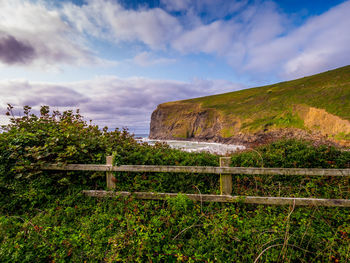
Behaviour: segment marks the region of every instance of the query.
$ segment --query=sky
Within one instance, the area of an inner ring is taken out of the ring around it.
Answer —
[[[127,127],[133,133],[147,133],[152,112],[160,103],[234,91],[293,79],[322,72],[350,64],[350,0],[281,0],[277,1],[249,0],[47,0],[0,0],[0,124],[7,124],[6,109],[8,102],[15,107],[15,114],[19,116],[24,105],[30,105],[36,114],[41,105],[48,105],[53,110],[79,109],[83,117],[102,127],[107,126],[111,129]]]

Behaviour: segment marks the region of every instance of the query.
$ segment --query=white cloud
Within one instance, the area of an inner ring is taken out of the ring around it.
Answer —
[[[68,64],[79,64],[77,65],[100,61],[84,46],[84,40],[65,22],[61,19],[60,14],[57,10],[49,10],[42,1],[38,2],[34,2],[17,0],[0,0],[0,8],[1,12],[0,19],[0,65],[26,65],[44,67],[51,67],[61,63]]]
[[[218,55],[227,60],[227,62],[235,68],[241,69],[247,66],[251,59],[255,59],[254,52],[256,48],[272,41],[277,37],[284,32],[286,22],[287,18],[278,12],[277,7],[273,2],[266,2],[249,6],[241,12],[235,15],[230,20],[217,20],[208,24],[202,24],[186,32],[172,42],[172,46],[177,50],[183,53],[203,52]],[[265,69],[267,65],[263,65]]]
[[[49,6],[47,2],[38,0],[0,0],[0,66],[14,65],[52,67],[62,64],[84,65],[90,63],[102,63],[91,50],[95,48],[91,36],[101,41],[108,41],[118,48],[120,43],[127,43],[139,53],[133,58],[125,59],[126,63],[131,61],[141,66],[149,66],[175,62],[173,59],[157,57],[154,51],[161,50],[179,55],[197,53],[205,53],[220,57],[233,67],[236,72],[256,76],[268,74],[277,75],[286,78],[293,78],[348,64],[350,60],[350,37],[348,33],[350,26],[350,0],[345,2],[318,16],[310,18],[298,26],[293,25],[293,18],[282,12],[278,7],[278,2],[264,1],[255,1],[248,4],[247,0],[238,1],[214,0],[189,1],[185,0],[172,1],[162,0],[158,8],[127,9],[116,0],[88,0],[81,6],[66,1],[57,7]]]
[[[271,72],[276,73],[286,78],[294,78],[320,72],[335,67],[347,65],[350,60],[350,47],[348,43],[350,43],[350,36],[346,33],[350,25],[350,18],[348,15],[350,12],[350,1],[336,7],[321,15],[311,18],[299,27],[285,34],[273,36],[270,40],[259,43],[253,41],[255,45],[250,48],[245,49],[245,62],[232,65],[236,68],[241,66],[246,72],[261,73]],[[243,46],[247,47],[248,44]]]
[[[293,29],[292,20],[285,14],[280,12],[277,5],[271,2],[257,3],[249,6],[243,11],[235,15],[229,20],[217,20],[209,24],[202,24],[186,32],[172,42],[173,47],[183,53],[201,52],[215,54],[225,59],[236,71],[259,77],[259,74],[271,73],[286,78],[294,78],[317,73],[329,69],[349,64],[350,58],[350,37],[348,33],[350,26],[350,1],[347,1],[320,15],[310,18],[302,25]]]
[[[161,4],[166,10],[171,12],[175,11],[176,12],[180,12],[190,14],[196,14],[200,16],[207,21],[205,23],[212,21],[215,19],[221,19],[225,17],[230,14],[234,13],[244,8],[248,4],[248,0],[160,0]]]
[[[140,66],[145,67],[157,65],[162,65],[175,63],[176,61],[176,59],[166,58],[162,57],[158,57],[154,56],[151,52],[147,52],[145,51],[138,54],[134,57],[132,61],[136,64]]]
[[[230,47],[232,43],[232,39],[237,29],[234,23],[228,23],[221,21],[216,21],[208,25],[202,25],[197,27],[192,30],[188,31],[180,36],[180,37],[173,41],[172,46],[177,50],[183,53],[196,53],[200,52],[211,53],[216,53],[221,55],[225,54]]]
[[[91,34],[97,37],[101,37],[115,42],[128,41],[138,41],[143,43],[154,49],[164,49],[172,39],[182,32],[182,27],[177,19],[160,8],[133,10],[124,9],[119,3],[105,0],[90,0],[87,4],[80,6],[75,5],[71,3],[64,5],[63,13],[70,23],[72,25],[85,34]]]
[[[321,72],[331,68],[342,66],[349,64],[350,58],[350,34],[347,33],[350,27],[350,0],[318,16],[310,18],[302,25],[293,29],[291,28],[290,21],[287,16],[279,12],[276,6],[270,4],[265,6],[264,9],[257,9],[253,6],[245,12],[240,14],[244,23],[239,24],[239,29],[231,41],[232,44],[226,52],[225,57],[230,64],[237,70],[255,76],[262,74],[271,73],[286,78],[290,79]],[[215,52],[219,55],[219,50]]]
[[[291,78],[305,74],[312,74],[333,68],[349,64],[350,58],[350,34],[348,34],[350,26],[350,1],[347,1],[324,14],[313,18],[300,28],[288,36],[279,40],[280,44],[285,45],[291,41],[294,45],[290,47],[291,56],[289,56],[284,66],[284,74]]]
[[[33,106],[33,109],[37,111],[41,105],[48,105],[55,109],[80,108],[82,113],[87,119],[91,119],[96,123],[102,126],[107,126],[111,128],[127,126],[133,129],[137,128],[145,130],[149,129],[149,123],[151,114],[158,104],[169,101],[184,99],[237,90],[243,88],[241,85],[222,80],[207,80],[195,79],[190,82],[186,82],[140,78],[121,79],[113,76],[106,76],[97,78],[92,80],[61,84],[43,83],[30,82],[18,80],[12,80],[0,81],[0,91],[2,95],[0,99],[0,107],[6,107],[7,102],[16,106],[16,112],[18,112],[18,108],[26,105]],[[1,112],[0,116],[4,114],[6,112]]]

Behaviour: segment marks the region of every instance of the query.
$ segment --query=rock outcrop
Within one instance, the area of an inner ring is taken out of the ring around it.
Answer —
[[[152,114],[150,128],[150,138],[157,139],[195,139],[208,141],[209,140],[215,140],[222,135],[222,133],[229,129],[233,132],[239,132],[239,120],[229,119],[224,117],[214,109],[203,109],[198,105],[193,105],[178,103],[166,103],[158,106],[156,110]]]
[[[150,128],[150,138],[157,139],[176,139],[221,142],[248,145],[257,145],[284,138],[297,138],[309,140],[319,143],[334,144],[350,147],[350,65],[338,69],[292,81],[284,82],[272,85],[188,100],[171,102],[160,104],[152,114]]]
[[[311,107],[299,106],[294,107],[304,122],[306,129],[295,128],[291,127],[287,128],[271,128],[254,132],[246,132],[241,130],[241,121],[237,118],[223,118],[219,113],[212,109],[202,109],[197,105],[188,109],[186,104],[176,103],[160,104],[152,114],[150,129],[150,138],[155,139],[165,139],[188,140],[205,141],[244,145],[250,147],[264,144],[281,139],[288,139],[293,138],[311,141],[316,145],[323,144],[341,146],[350,146],[350,141],[339,138],[335,138],[337,134],[346,134],[350,133],[350,122],[328,113],[324,110]]]

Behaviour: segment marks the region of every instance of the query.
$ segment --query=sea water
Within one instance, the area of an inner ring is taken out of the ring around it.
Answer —
[[[188,152],[207,152],[215,154],[223,155],[240,150],[245,149],[245,147],[241,145],[224,144],[218,143],[203,142],[175,140],[156,140],[150,139],[147,137],[139,136],[135,135],[138,141],[143,142],[145,142],[151,145],[153,145],[157,142],[162,142],[166,143],[172,148],[179,149]]]

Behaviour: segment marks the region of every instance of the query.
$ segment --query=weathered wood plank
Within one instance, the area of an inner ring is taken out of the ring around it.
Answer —
[[[295,201],[295,206],[317,206],[340,207],[350,207],[350,200],[344,199],[329,199],[307,198],[279,197],[269,197],[247,196],[214,195],[204,194],[184,194],[189,198],[195,201],[216,202],[228,202],[230,203],[239,202],[251,204],[278,205],[293,205]],[[179,194],[175,193],[163,193],[141,192],[119,192],[99,190],[84,190],[83,193],[88,196],[95,197],[102,197],[125,196],[134,196],[138,199],[155,200],[163,200],[167,197],[175,197]]]
[[[42,166],[42,170],[48,170],[67,171],[102,171],[100,172],[107,171],[112,171],[113,166],[108,165],[94,164],[69,164],[65,165],[55,164],[52,164],[48,165]]]
[[[114,177],[113,172],[107,172],[106,174],[106,178],[107,188],[110,189],[115,189],[116,186],[114,180],[113,182]],[[112,166],[113,164],[113,156],[107,156],[106,159],[106,165]]]
[[[221,195],[231,195],[232,193],[233,184],[232,179],[232,175],[222,174],[220,174],[220,191]],[[219,162],[220,160],[220,167],[229,167],[229,166],[231,162],[231,158],[229,157],[220,157]]]
[[[84,164],[73,164],[63,165],[52,164],[41,167],[44,170],[89,171],[105,171],[128,172],[158,172],[191,173],[221,174],[234,174],[257,175],[290,175],[313,176],[350,176],[350,169],[330,169],[308,168],[263,168],[241,167],[223,167],[201,166],[168,166],[146,165],[130,165],[114,166],[106,165]]]

